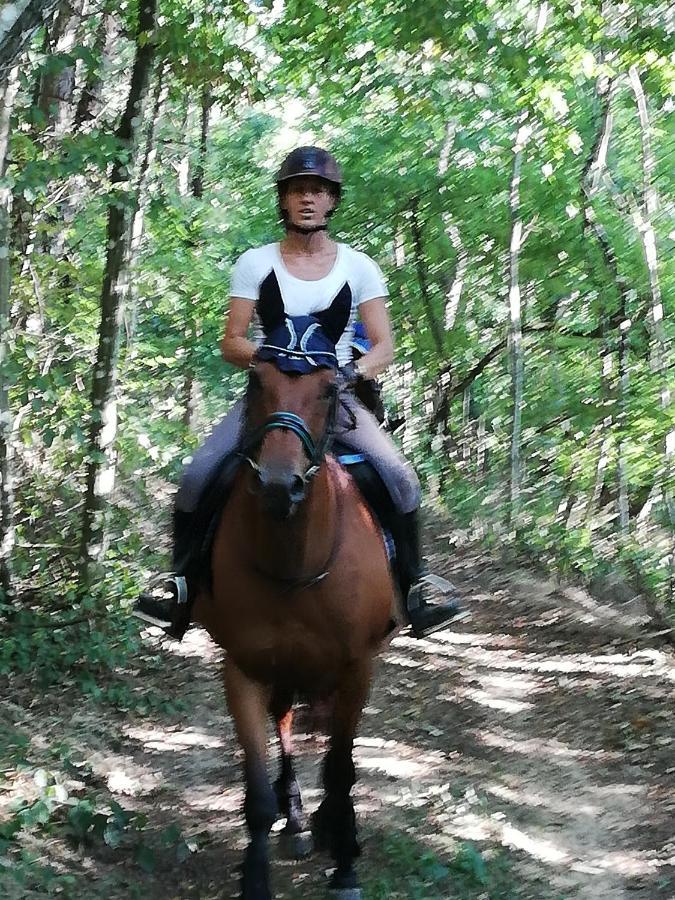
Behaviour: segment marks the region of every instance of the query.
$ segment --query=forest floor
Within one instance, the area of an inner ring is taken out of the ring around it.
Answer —
[[[473,611],[473,618],[422,642],[398,636],[383,655],[355,751],[359,780],[354,791],[363,849],[359,866],[366,900],[461,898],[652,900],[675,897],[675,777],[674,731],[675,655],[640,608],[599,604],[580,588],[561,586],[537,574],[500,565],[476,548],[451,548],[442,522],[435,521],[432,538],[434,567],[453,579]],[[241,807],[240,756],[225,709],[219,675],[220,654],[203,631],[194,628],[180,646],[146,635],[148,654],[127,677],[169,704],[143,714],[106,707],[64,683],[37,697],[28,682],[15,680],[3,728],[14,737],[14,762],[3,759],[0,801],[35,797],[55,780],[74,798],[95,796],[94,808],[81,801],[68,827],[90,835],[79,847],[64,837],[66,827],[34,829],[24,837],[21,851],[56,875],[52,880],[14,882],[11,853],[0,870],[0,894],[13,899],[52,893],[77,899],[211,900],[237,896],[237,867],[246,838]],[[273,849],[275,897],[326,898],[326,857],[287,863]],[[298,735],[298,769],[308,811],[316,807],[323,738]],[[97,820],[108,825],[95,839]]]

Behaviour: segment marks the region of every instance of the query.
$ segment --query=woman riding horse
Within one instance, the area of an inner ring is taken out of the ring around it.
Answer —
[[[339,402],[336,346],[352,314],[350,290],[340,289],[328,308],[311,316],[288,316],[276,278],[266,277],[257,309],[264,335],[248,378],[239,456],[246,462],[237,469],[227,504],[220,509],[210,557],[211,590],[198,593],[194,615],[224,651],[224,680],[228,706],[244,756],[245,797],[243,811],[250,838],[241,869],[241,900],[272,900],[269,833],[278,816],[286,820],[280,838],[281,847],[298,859],[310,848],[300,789],[294,770],[292,739],[293,702],[297,699],[323,704],[330,743],[323,763],[323,800],[311,819],[314,850],[328,850],[336,865],[330,880],[332,900],[359,900],[361,895],[355,861],[360,852],[351,790],[357,778],[353,755],[356,731],[369,690],[375,658],[391,632],[395,587],[382,535],[357,486],[330,454]],[[272,784],[268,764],[268,721],[271,714],[276,723],[281,752],[280,776]]]
[[[334,438],[354,452],[363,454],[386,486],[394,513],[389,524],[395,544],[398,581],[414,636],[423,637],[441,628],[461,611],[455,598],[448,599],[453,587],[435,576],[429,582],[437,588],[440,584],[445,600],[428,605],[424,593],[428,587],[421,557],[418,510],[421,488],[415,472],[373,416],[356,399],[353,389],[357,377],[373,379],[393,361],[392,331],[385,300],[388,293],[379,266],[365,254],[329,238],[328,221],[341,200],[342,176],[335,158],[323,149],[307,146],[292,151],[283,162],[276,178],[279,211],[286,231],[284,240],[246,251],[237,261],[232,272],[229,312],[221,348],[225,361],[244,370],[253,366],[262,337],[255,310],[268,293],[280,294],[287,317],[312,315],[327,309],[341,291],[351,305],[346,326],[336,345],[340,395]],[[161,625],[170,636],[180,639],[189,625],[191,607],[203,579],[202,542],[195,542],[195,517],[200,501],[228,458],[233,459],[240,446],[245,401],[239,400],[215,428],[184,471],[174,510],[174,574],[164,581],[164,596],[141,595],[136,612],[143,618]],[[352,340],[357,314],[363,322],[371,347],[356,363],[352,357]],[[253,323],[254,336],[248,336]]]

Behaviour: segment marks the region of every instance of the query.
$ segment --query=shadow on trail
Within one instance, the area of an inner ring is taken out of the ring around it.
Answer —
[[[365,900],[472,898],[540,900],[623,900],[667,900],[675,891],[671,837],[673,811],[672,727],[673,653],[654,642],[637,650],[636,626],[611,615],[596,616],[592,601],[577,597],[571,606],[557,587],[527,573],[499,571],[475,552],[440,566],[472,601],[474,620],[422,642],[399,636],[383,655],[354,753],[359,777],[354,793],[364,852],[360,864]],[[67,693],[15,705],[14,724],[33,735],[32,756],[55,757],[57,746],[69,746],[82,764],[79,784],[71,772],[69,791],[95,791],[100,803],[116,802],[148,819],[140,839],[151,851],[153,878],[146,881],[139,868],[138,848],[86,847],[76,852],[59,839],[36,840],[35,848],[76,877],[75,897],[204,900],[237,896],[237,867],[246,836],[242,814],[241,759],[223,699],[218,651],[201,630],[193,630],[183,644],[162,646],[162,665],[141,673],[145,683],[161,696],[183,700],[184,713],[136,715],[109,711]],[[294,863],[276,859],[273,876],[277,898],[326,898],[325,857]],[[298,772],[308,812],[319,804],[319,771],[326,740],[301,734],[297,738]],[[179,855],[162,839],[168,830],[193,839],[190,852]],[[149,639],[149,653],[158,653],[156,641]]]

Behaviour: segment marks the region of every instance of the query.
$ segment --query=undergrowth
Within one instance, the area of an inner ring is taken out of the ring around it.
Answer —
[[[81,777],[87,773],[76,768],[70,760],[62,760],[63,769],[57,772],[35,769],[32,780],[38,796],[31,799],[19,798],[11,806],[8,814],[0,824],[0,884],[4,898],[24,898],[32,895],[57,894],[64,897],[81,897],[84,872],[73,873],[72,851],[95,856],[107,853],[112,857],[109,861],[124,862],[151,875],[160,863],[165,866],[169,860],[181,865],[199,848],[200,836],[184,836],[179,826],[172,824],[159,831],[148,829],[148,816],[125,808],[105,793],[89,791],[82,797],[70,796],[64,783],[67,767]],[[142,896],[133,892],[133,877],[128,885],[128,897]],[[45,859],[45,841],[50,848],[49,859]],[[42,849],[37,854],[38,840]],[[70,863],[66,870],[65,859]]]
[[[378,872],[364,882],[364,900],[456,900],[487,898],[491,900],[511,900],[515,897],[509,864],[503,851],[487,851],[482,853],[471,843],[463,843],[455,853],[441,857],[405,832],[393,831],[382,835],[382,842],[376,854],[382,859],[372,859]],[[375,855],[372,849],[368,853]]]

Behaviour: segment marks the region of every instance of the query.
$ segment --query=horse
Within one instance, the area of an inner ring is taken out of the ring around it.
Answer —
[[[330,884],[335,900],[354,900],[360,896],[354,862],[359,853],[355,815],[350,793],[357,777],[352,754],[356,730],[369,692],[375,657],[392,631],[395,590],[383,538],[374,518],[354,482],[329,452],[338,401],[335,367],[315,364],[321,354],[309,359],[309,371],[301,374],[283,365],[289,356],[259,353],[249,376],[241,454],[245,462],[237,473],[214,536],[211,558],[211,588],[196,599],[195,616],[225,652],[224,679],[226,699],[244,755],[245,798],[244,811],[250,840],[242,861],[241,900],[271,900],[269,869],[269,832],[279,814],[287,818],[282,834],[290,840],[306,831],[300,792],[293,766],[291,733],[295,698],[331,698],[329,746],[323,762],[323,799],[311,822],[315,848],[329,850],[336,865]],[[344,324],[344,297],[317,320],[320,333],[333,345]],[[268,717],[275,721],[281,745],[281,770],[273,785],[267,770]],[[261,316],[269,344],[275,348],[274,327],[282,327],[278,305],[275,320]]]

